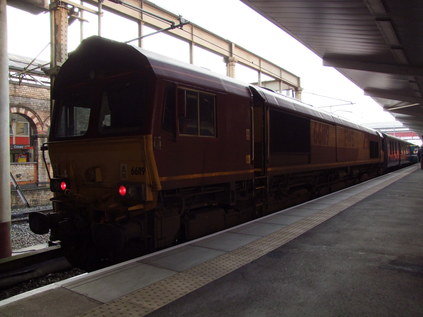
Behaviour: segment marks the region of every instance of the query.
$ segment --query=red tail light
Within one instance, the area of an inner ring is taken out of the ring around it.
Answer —
[[[126,196],[127,192],[127,188],[123,185],[121,185],[120,187],[119,185],[118,191],[119,195],[123,197]]]
[[[70,183],[69,179],[65,178],[52,178],[50,182],[50,190],[53,192],[63,192],[68,189],[70,188]]]
[[[132,183],[124,182],[126,183],[122,183],[118,184],[117,189],[117,195],[120,201],[127,205],[134,205],[142,202],[145,201],[145,185],[143,184],[136,183]]]

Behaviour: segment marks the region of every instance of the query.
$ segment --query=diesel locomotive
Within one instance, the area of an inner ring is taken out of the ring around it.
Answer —
[[[76,266],[91,269],[143,254],[227,228],[305,200],[378,175],[389,169],[409,163],[408,145],[402,141],[319,111],[298,101],[259,87],[242,83],[129,45],[97,37],[85,39],[61,67],[52,91],[53,111],[48,147],[52,173],[51,187],[54,212],[48,215],[32,213],[29,220],[31,230],[38,234],[50,233],[50,241],[59,241],[69,261]]]

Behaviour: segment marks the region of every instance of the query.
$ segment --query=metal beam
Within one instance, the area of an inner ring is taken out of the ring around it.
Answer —
[[[10,237],[11,209],[10,182],[10,156],[9,133],[9,89],[8,66],[7,37],[7,27],[6,0],[0,0],[0,258],[11,256],[11,241]]]
[[[72,0],[53,0],[50,6],[52,10],[52,16],[61,7],[69,10],[73,7],[99,15],[99,30],[100,26],[101,15],[100,10],[105,10],[137,22],[141,30],[143,25],[151,27],[157,30],[164,30],[169,34],[183,41],[189,43],[191,55],[189,60],[192,60],[193,47],[196,46],[203,48],[221,56],[226,59],[233,57],[237,62],[257,71],[259,73],[266,74],[280,81],[284,86],[288,86],[296,91],[296,97],[300,100],[301,94],[300,78],[299,77],[235,44],[191,23],[187,25],[181,20],[181,16],[178,16],[155,5],[145,0],[113,0],[109,1],[99,0],[83,0],[80,4]],[[62,28],[67,28],[67,23],[63,21],[62,25],[52,23],[52,43],[55,43],[56,32]],[[52,45],[52,67],[53,74],[56,70],[55,67],[55,61],[59,60],[58,67],[62,62],[56,56],[59,50]],[[146,36],[139,31],[139,45],[141,41],[141,38]],[[94,10],[84,4],[88,4],[98,8],[98,10]],[[56,39],[56,43],[65,42],[65,36],[59,41]],[[234,66],[230,63],[227,67]],[[175,25],[179,27],[168,27]],[[63,31],[62,34],[67,33]]]
[[[323,65],[337,68],[350,69],[362,71],[376,72],[380,73],[393,74],[405,75],[410,76],[423,76],[423,67],[412,67],[404,65],[397,64],[375,63],[377,62],[360,61],[356,60],[358,56],[330,56],[328,55],[323,57]]]
[[[9,5],[19,9],[22,10],[26,11],[33,14],[37,14],[45,12],[49,11],[48,10],[48,1],[46,0],[8,0],[7,3]]]
[[[183,29],[177,28],[166,32],[193,45],[203,48],[222,56],[226,58],[231,57],[235,57],[237,62],[270,76],[293,88],[297,91],[301,90],[299,77],[287,71],[273,63],[258,56],[245,49],[202,28],[194,24],[190,23],[189,25],[185,25]],[[153,4],[147,1],[133,0],[125,0],[125,6],[111,1],[93,0],[86,0],[83,2],[96,6],[101,1],[103,9],[107,10],[138,22],[142,22],[145,25],[157,29],[164,29],[169,27],[169,21],[176,24],[180,23],[180,17]],[[137,7],[143,10],[142,12],[130,8]],[[72,0],[63,0],[69,4]],[[161,17],[161,19],[156,18],[155,16]]]
[[[392,92],[389,90],[380,89],[374,88],[366,88],[368,89],[364,89],[364,93],[368,96],[377,98],[381,98],[393,100],[404,101],[412,103],[416,103],[423,104],[423,98],[399,93]]]

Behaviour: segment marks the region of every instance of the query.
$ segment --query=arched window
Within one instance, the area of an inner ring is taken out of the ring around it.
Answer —
[[[24,116],[17,114],[10,114],[10,159],[11,163],[21,163],[34,162],[34,145],[33,138],[34,132],[32,126],[28,120]]]

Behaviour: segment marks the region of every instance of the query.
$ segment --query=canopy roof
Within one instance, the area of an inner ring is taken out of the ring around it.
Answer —
[[[422,136],[423,134],[423,1],[419,0],[398,1],[394,0],[241,0],[294,37],[322,58],[325,65],[334,67],[362,89],[405,125]]]

